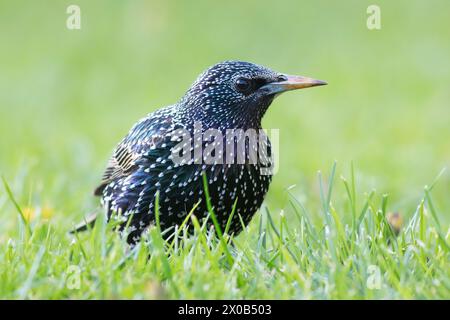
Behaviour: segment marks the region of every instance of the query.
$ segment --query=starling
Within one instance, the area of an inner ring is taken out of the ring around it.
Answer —
[[[230,161],[206,161],[202,155],[198,156],[196,149],[205,150],[209,147],[230,144],[225,138],[230,130],[241,130],[237,138],[250,129],[261,131],[261,119],[276,96],[286,91],[327,84],[322,81],[300,76],[289,76],[252,63],[239,61],[225,61],[212,66],[201,74],[181,99],[176,104],[162,108],[148,115],[136,123],[116,148],[108,163],[100,185],[96,188],[94,194],[100,197],[108,219],[118,219],[119,229],[126,233],[128,242],[132,244],[138,241],[143,231],[155,222],[155,200],[158,192],[160,224],[162,231],[181,223],[196,204],[195,215],[200,218],[208,215],[203,179],[206,179],[211,204],[220,226],[224,228],[234,207],[235,213],[230,223],[230,232],[239,233],[242,228],[241,218],[247,225],[255,212],[259,209],[268,190],[272,174],[262,173],[262,164],[246,155],[238,161],[239,156],[233,140],[231,151],[214,150],[215,155],[228,153]],[[223,134],[219,141],[205,139],[203,135],[211,128]],[[270,167],[270,141],[265,137],[262,146],[266,148],[265,165]],[[186,161],[174,161],[174,156],[181,148],[188,157]],[[254,148],[247,140],[242,149],[245,153]],[[183,143],[180,132],[191,135],[191,139]],[[93,223],[93,219],[73,230],[78,231],[86,229],[86,224]]]

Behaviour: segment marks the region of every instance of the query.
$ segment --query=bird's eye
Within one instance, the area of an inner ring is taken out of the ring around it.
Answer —
[[[244,78],[240,78],[236,80],[235,85],[236,88],[239,92],[244,93],[249,93],[249,92],[252,88],[252,84],[251,80]]]
[[[287,76],[283,75],[279,75],[277,79],[277,81],[281,81],[279,82],[283,81],[287,81],[288,80]]]

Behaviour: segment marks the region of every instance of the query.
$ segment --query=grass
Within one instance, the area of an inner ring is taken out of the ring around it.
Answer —
[[[0,82],[0,172],[6,182],[0,188],[0,298],[216,298],[450,298],[449,279],[450,174],[444,171],[434,184],[436,175],[450,165],[450,107],[450,80],[448,31],[450,26],[448,1],[377,0],[382,16],[382,30],[371,31],[366,28],[366,9],[373,1],[285,1],[281,7],[277,2],[252,0],[243,2],[179,1],[77,1],[82,13],[82,30],[72,31],[65,28],[67,3],[50,1],[30,2],[9,0],[0,2],[0,38],[2,42]],[[262,208],[240,236],[217,235],[192,215],[187,222],[194,225],[195,235],[188,237],[182,225],[174,242],[162,243],[156,225],[147,236],[146,243],[130,252],[108,224],[99,224],[91,231],[74,238],[66,233],[88,213],[99,209],[98,200],[91,196],[113,147],[141,116],[176,101],[204,68],[224,59],[240,59],[259,63],[283,72],[314,77],[328,82],[329,86],[282,95],[274,102],[263,120],[263,127],[280,129],[279,167]],[[385,220],[397,211],[404,225],[396,238]],[[372,289],[380,272],[380,289]],[[80,289],[69,289],[76,285],[79,270]]]
[[[263,210],[255,217],[255,221],[238,237],[208,226],[214,221],[200,221],[191,213],[182,225],[173,230],[173,234],[165,243],[158,223],[152,227],[139,244],[131,250],[113,230],[115,226],[102,219],[89,232],[69,237],[67,231],[38,218],[31,223],[24,215],[23,210],[17,205],[17,237],[10,239],[0,250],[0,290],[3,298],[47,298],[54,299],[77,298],[130,298],[211,299],[215,298],[238,299],[375,299],[380,298],[425,299],[448,298],[450,291],[449,247],[450,229],[442,229],[432,198],[432,191],[438,184],[425,188],[423,196],[411,218],[396,237],[395,229],[386,218],[389,196],[372,192],[363,196],[357,190],[352,169],[349,181],[343,178],[338,182],[335,176],[336,164],[326,180],[320,176],[321,200],[319,212],[309,213],[306,205],[290,193],[288,207],[278,212]],[[339,183],[347,192],[346,208],[335,208],[333,192]],[[347,223],[341,210],[349,210],[354,213]],[[16,203],[6,180],[3,180],[11,202]],[[314,223],[311,218],[314,214],[321,215],[321,223]],[[194,233],[191,237],[186,230],[189,223],[194,226]],[[214,212],[210,210],[210,217],[214,217]]]

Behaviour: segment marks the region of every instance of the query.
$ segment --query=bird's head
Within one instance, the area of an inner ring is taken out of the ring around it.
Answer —
[[[210,127],[233,128],[259,128],[261,124],[261,119],[269,106],[277,95],[287,91],[327,84],[322,81],[300,76],[292,76],[276,72],[265,67],[248,62],[238,61],[225,61],[210,67],[197,78],[180,102],[191,119],[197,121],[201,121]]]

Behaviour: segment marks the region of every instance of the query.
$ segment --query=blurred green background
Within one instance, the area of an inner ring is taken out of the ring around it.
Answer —
[[[338,173],[349,177],[350,162],[354,161],[360,194],[375,188],[379,193],[390,193],[389,208],[410,217],[421,199],[423,186],[430,183],[450,161],[450,33],[450,1],[226,1],[18,1],[2,0],[0,4],[0,171],[10,183],[20,205],[51,208],[53,223],[68,227],[99,205],[92,194],[113,148],[139,118],[160,107],[177,102],[201,71],[219,61],[231,59],[245,60],[264,65],[281,72],[304,75],[326,80],[329,86],[284,95],[275,101],[264,118],[263,127],[280,129],[280,169],[273,182],[266,203],[271,210],[283,208],[287,203],[286,188],[296,185],[291,191],[302,200],[318,197],[317,170],[328,172],[334,160],[338,160]],[[450,196],[450,178],[447,172],[432,193],[445,222],[449,222]],[[8,230],[16,223],[16,215],[6,197],[0,196],[1,231]],[[372,3],[381,7],[382,30],[367,30],[367,8]],[[81,30],[68,30],[66,9],[72,3],[81,7]],[[340,186],[335,195],[338,199],[345,191]]]

